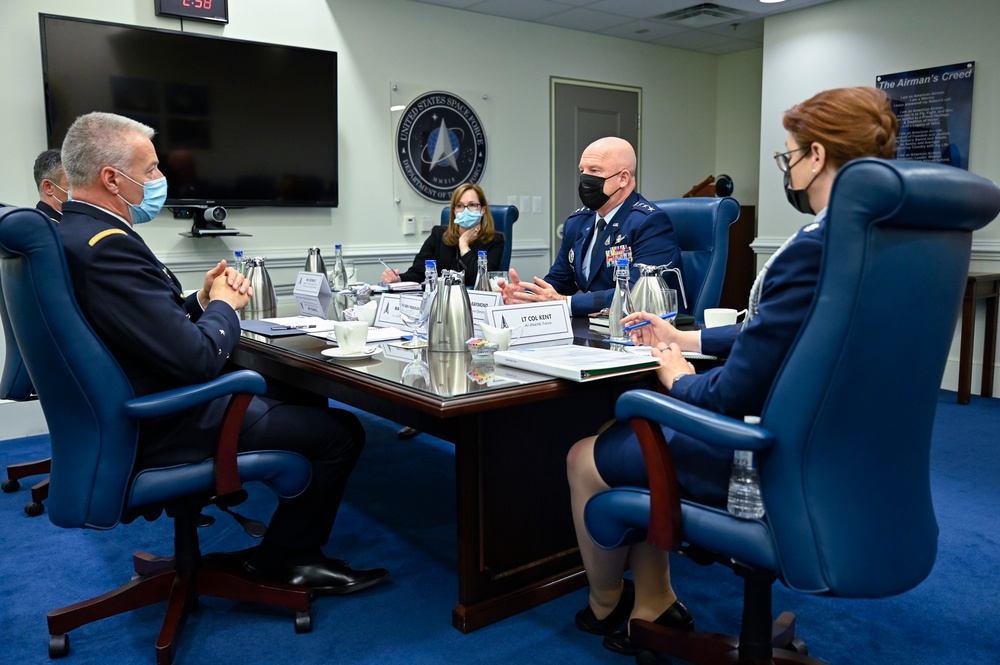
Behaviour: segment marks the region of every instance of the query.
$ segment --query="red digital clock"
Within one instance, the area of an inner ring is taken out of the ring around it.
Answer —
[[[228,0],[155,0],[155,13],[159,16],[170,16],[222,23],[228,23]]]

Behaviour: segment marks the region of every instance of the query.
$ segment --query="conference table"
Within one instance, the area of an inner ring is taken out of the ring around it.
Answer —
[[[231,360],[236,366],[253,369],[272,382],[333,399],[448,441],[455,445],[455,461],[458,599],[452,614],[453,626],[467,633],[572,591],[586,584],[574,533],[565,468],[566,453],[575,441],[594,433],[612,417],[616,398],[628,389],[653,386],[655,374],[644,372],[579,383],[497,365],[473,363],[469,353],[416,352],[383,342],[382,352],[363,360],[337,360],[321,355],[332,343],[311,335],[270,337],[245,332]],[[586,320],[574,320],[575,344],[608,347],[603,337],[588,330]]]

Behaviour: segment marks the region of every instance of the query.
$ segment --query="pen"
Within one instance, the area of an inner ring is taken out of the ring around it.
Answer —
[[[395,270],[390,266],[383,260],[381,258],[377,260],[380,263],[387,269],[391,271]]]
[[[622,331],[627,332],[650,324],[652,322],[649,320],[644,320],[642,322],[624,327]],[[675,317],[677,313],[675,312],[660,315],[660,319],[667,320]]]
[[[316,328],[316,324],[311,324],[307,325],[299,325],[289,326],[285,325],[273,326],[272,325],[271,330],[284,330],[307,329]]]

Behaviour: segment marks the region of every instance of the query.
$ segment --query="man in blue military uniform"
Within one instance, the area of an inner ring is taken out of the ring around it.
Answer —
[[[571,214],[564,224],[562,244],[555,262],[544,278],[535,277],[532,282],[521,282],[516,271],[512,269],[510,283],[503,286],[504,303],[508,304],[568,299],[572,316],[583,316],[610,306],[615,284],[615,259],[626,256],[632,263],[630,280],[633,284],[639,275],[635,264],[681,266],[681,257],[672,224],[668,216],[635,191],[636,154],[628,141],[615,137],[606,137],[594,142],[585,149],[580,160],[579,196],[584,206]],[[676,278],[668,272],[670,287],[677,288]]]
[[[68,130],[62,149],[63,164],[74,198],[63,206],[63,219],[59,226],[76,295],[83,313],[129,377],[137,396],[210,380],[223,373],[241,334],[238,310],[246,305],[252,292],[244,277],[221,261],[207,273],[201,290],[185,298],[175,276],[159,261],[132,227],[154,218],[164,203],[167,189],[151,140],[154,130],[138,122],[110,113],[92,113],[79,117]],[[281,402],[269,395],[252,399],[239,438],[239,450],[282,449],[298,452],[310,460],[314,469],[309,487],[297,498],[280,500],[261,545],[249,551],[243,564],[249,574],[308,587],[319,593],[342,594],[370,587],[388,576],[386,569],[352,570],[345,561],[327,558],[320,548],[327,543],[348,478],[364,446],[365,432],[355,415],[325,406]],[[177,416],[146,420],[141,427],[136,464],[138,469],[204,460],[212,456],[221,416],[228,400],[224,398]]]
[[[62,216],[62,204],[69,199],[68,185],[62,163],[60,150],[48,149],[39,154],[33,165],[33,174],[39,196],[39,201],[35,207],[58,223]]]

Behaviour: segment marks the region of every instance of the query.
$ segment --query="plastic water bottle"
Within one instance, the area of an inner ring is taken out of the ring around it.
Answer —
[[[436,291],[438,284],[438,274],[435,260],[425,260],[425,272],[424,289],[425,293],[430,293]]]
[[[473,289],[481,291],[492,291],[489,281],[487,252],[483,250],[479,250],[477,260],[477,277]]]
[[[615,280],[616,284],[609,312],[609,328],[610,342],[629,342],[629,336],[624,332],[621,319],[635,311],[631,296],[629,280],[629,261],[625,258],[618,258],[616,266]]]
[[[727,509],[730,514],[741,519],[757,519],[763,516],[765,512],[761,494],[758,474],[753,462],[753,455],[751,451],[740,450],[734,452],[732,471],[729,483]],[[757,425],[760,421],[759,416],[745,416],[744,421],[749,424]]]
[[[333,292],[337,293],[347,288],[348,284],[348,280],[343,258],[342,245],[336,243],[335,250],[334,267],[330,279],[330,287]]]
[[[243,255],[243,251],[237,249],[234,253],[233,268],[241,274],[245,274],[245,267]]]

